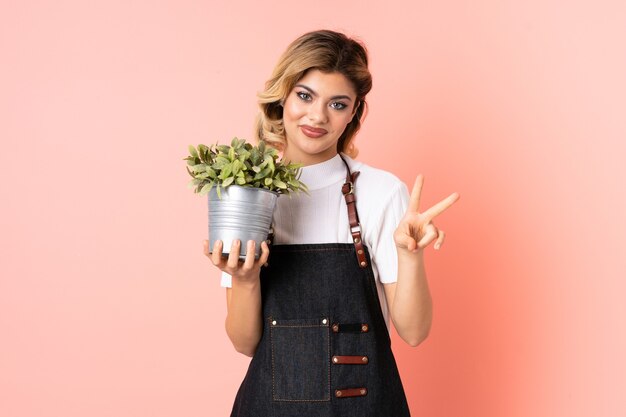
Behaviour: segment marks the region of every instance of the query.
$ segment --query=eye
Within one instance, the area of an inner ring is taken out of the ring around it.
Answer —
[[[334,102],[330,104],[333,109],[339,110],[342,110],[348,107],[348,105],[344,103],[340,102]]]
[[[309,93],[302,91],[300,92],[296,92],[297,96],[301,99],[305,101],[310,101],[311,97]]]

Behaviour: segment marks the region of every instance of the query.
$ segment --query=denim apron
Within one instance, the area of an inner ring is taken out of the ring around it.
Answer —
[[[405,395],[391,348],[389,334],[382,312],[368,251],[361,241],[353,187],[358,172],[350,173],[347,163],[348,174],[342,190],[346,198],[354,244],[345,243],[272,245],[268,265],[261,270],[262,309],[264,320],[262,337],[235,399],[231,417],[342,417],[347,416],[370,417],[402,417],[410,415]]]

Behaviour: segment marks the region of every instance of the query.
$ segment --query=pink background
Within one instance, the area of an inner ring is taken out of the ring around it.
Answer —
[[[360,36],[369,47],[375,85],[369,100],[371,111],[357,142],[362,161],[394,172],[411,186],[416,173],[425,174],[424,209],[455,190],[462,199],[436,222],[449,235],[441,252],[427,251],[428,274],[435,304],[434,327],[428,340],[413,350],[394,335],[393,343],[414,416],[547,416],[626,416],[625,242],[626,70],[626,7],[623,1],[496,0],[375,2],[185,1],[3,1],[0,9],[0,180],[2,200],[0,218],[0,416],[226,416],[249,360],[233,351],[224,331],[225,299],[217,274],[201,251],[207,228],[206,202],[188,190],[184,161],[187,145],[251,137],[256,95],[287,43],[305,31],[325,27]]]

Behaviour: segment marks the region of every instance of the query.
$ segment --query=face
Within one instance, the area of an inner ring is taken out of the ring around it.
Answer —
[[[355,113],[356,94],[350,81],[343,75],[337,72],[326,73],[313,69],[307,72],[296,84],[285,100],[283,106],[283,120],[287,143],[283,153],[283,158],[288,161],[297,162],[307,165],[319,163],[330,159],[337,154],[337,142],[347,125],[352,119]]]

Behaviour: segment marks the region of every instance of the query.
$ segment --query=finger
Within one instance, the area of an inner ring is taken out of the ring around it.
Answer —
[[[405,244],[408,250],[412,252],[417,250],[418,249],[418,245],[416,240],[410,237],[408,237]]]
[[[438,232],[436,228],[433,224],[428,224],[425,229],[426,229],[424,235],[420,240],[417,245],[419,249],[421,249],[427,246],[434,240],[438,237]]]
[[[246,257],[242,268],[245,270],[250,270],[254,267],[255,259],[255,247],[256,243],[254,240],[250,240],[247,242],[246,253]]]
[[[269,247],[266,241],[261,242],[261,253],[260,257],[258,261],[258,265],[263,265],[267,266],[267,262],[269,255]]]
[[[218,241],[214,242],[213,249],[211,255],[211,259],[212,261],[215,266],[220,266],[222,262],[222,254],[223,242],[220,240],[216,240]]]
[[[241,246],[241,242],[239,239],[235,239],[232,243],[231,249],[228,258],[227,262],[227,266],[232,269],[236,269],[238,267],[240,251]]]
[[[205,255],[206,256],[210,258],[211,256],[209,249],[209,242],[208,240],[204,240],[203,243],[203,252]]]
[[[423,175],[419,174],[416,178],[410,198],[408,209],[409,211],[418,212],[419,205],[422,187],[423,187]]]
[[[444,231],[439,229],[438,232],[439,237],[438,237],[436,243],[435,241],[434,248],[437,250],[439,250],[443,244],[445,239],[445,235]]]
[[[455,202],[460,198],[459,194],[455,192],[443,200],[431,207],[422,214],[427,222],[432,220],[432,219],[440,214],[448,208]]]

